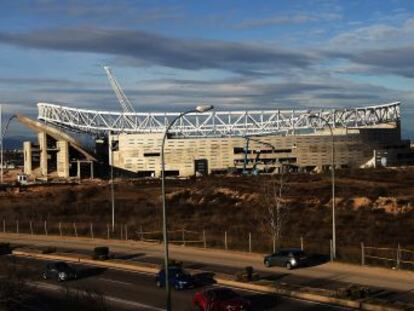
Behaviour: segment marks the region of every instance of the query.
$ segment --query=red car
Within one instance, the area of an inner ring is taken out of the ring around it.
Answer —
[[[249,310],[250,305],[250,301],[242,297],[231,289],[225,288],[214,287],[205,289],[196,293],[193,300],[193,304],[194,310],[199,311],[244,311]]]

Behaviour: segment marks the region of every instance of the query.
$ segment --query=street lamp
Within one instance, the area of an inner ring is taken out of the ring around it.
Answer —
[[[336,233],[335,212],[335,153],[334,136],[332,127],[330,123],[323,117],[319,115],[310,115],[309,118],[312,119],[319,119],[323,121],[329,128],[332,140],[332,149],[331,168],[332,190],[332,259],[336,259]]]
[[[167,296],[166,310],[171,311],[171,294],[169,280],[169,273],[168,269],[169,263],[168,240],[167,221],[166,204],[165,181],[165,157],[164,152],[166,139],[169,131],[176,121],[183,117],[185,115],[191,113],[202,113],[214,109],[214,106],[210,105],[198,105],[195,109],[184,112],[179,115],[170,123],[166,129],[162,140],[161,153],[161,183],[162,201],[163,223],[163,229],[164,251],[164,262],[165,280],[165,284]]]
[[[16,118],[16,114],[9,117],[5,124],[3,124],[3,114],[2,116],[3,108],[1,103],[0,105],[0,183],[4,183],[4,167],[3,169],[4,163],[4,138],[5,136],[11,121],[15,118]]]
[[[114,159],[113,154],[114,148],[113,139],[113,135],[111,135],[110,143],[111,159],[110,175],[111,183],[111,204],[112,216],[112,231],[114,234],[115,228],[115,204],[114,185]]]

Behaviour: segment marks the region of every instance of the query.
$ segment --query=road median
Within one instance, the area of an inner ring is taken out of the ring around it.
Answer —
[[[346,307],[355,309],[373,311],[397,311],[408,310],[403,306],[394,306],[381,303],[374,303],[367,299],[362,299],[356,300],[339,298],[332,296],[309,292],[306,291],[306,288],[299,289],[283,288],[274,284],[270,285],[240,282],[235,280],[229,275],[221,274],[214,278],[219,285],[237,288],[244,290],[253,291],[261,293],[276,294],[303,300]],[[14,256],[27,257],[35,259],[59,261],[96,266],[112,269],[122,270],[140,273],[155,274],[159,271],[159,266],[154,264],[147,264],[132,262],[125,262],[125,260],[113,259],[103,261],[91,259],[86,255],[82,254],[43,254],[29,250],[15,249],[12,253]]]

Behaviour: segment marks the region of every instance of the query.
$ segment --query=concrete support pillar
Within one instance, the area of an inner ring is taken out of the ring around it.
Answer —
[[[58,177],[63,178],[69,178],[69,145],[67,141],[57,141],[57,146],[59,150],[57,154],[57,171]]]
[[[46,132],[41,132],[39,133],[38,134],[39,145],[40,151],[40,169],[42,176],[43,176],[47,177],[48,173],[48,162],[47,143],[47,136]]]
[[[77,177],[80,181],[81,177],[81,163],[78,159],[77,164]]]
[[[90,178],[93,179],[94,179],[94,163],[92,160],[90,163]]]
[[[27,141],[23,143],[24,159],[24,173],[28,175],[31,175],[32,173],[32,143],[29,141]]]

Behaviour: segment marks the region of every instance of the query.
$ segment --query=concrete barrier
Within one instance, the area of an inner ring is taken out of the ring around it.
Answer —
[[[224,277],[215,277],[216,282],[220,285],[258,292],[281,295],[309,301],[346,307],[356,309],[370,311],[404,311],[404,308],[400,308],[392,307],[365,302],[320,295],[312,293],[302,292],[295,290],[291,290],[283,288],[242,282],[235,281]],[[16,256],[28,257],[37,259],[63,261],[74,263],[84,264],[121,270],[143,273],[155,274],[160,270],[156,265],[137,263],[123,263],[111,260],[103,261],[96,260],[85,258],[87,256],[74,256],[54,254],[42,254],[18,250],[13,250],[12,254]]]

